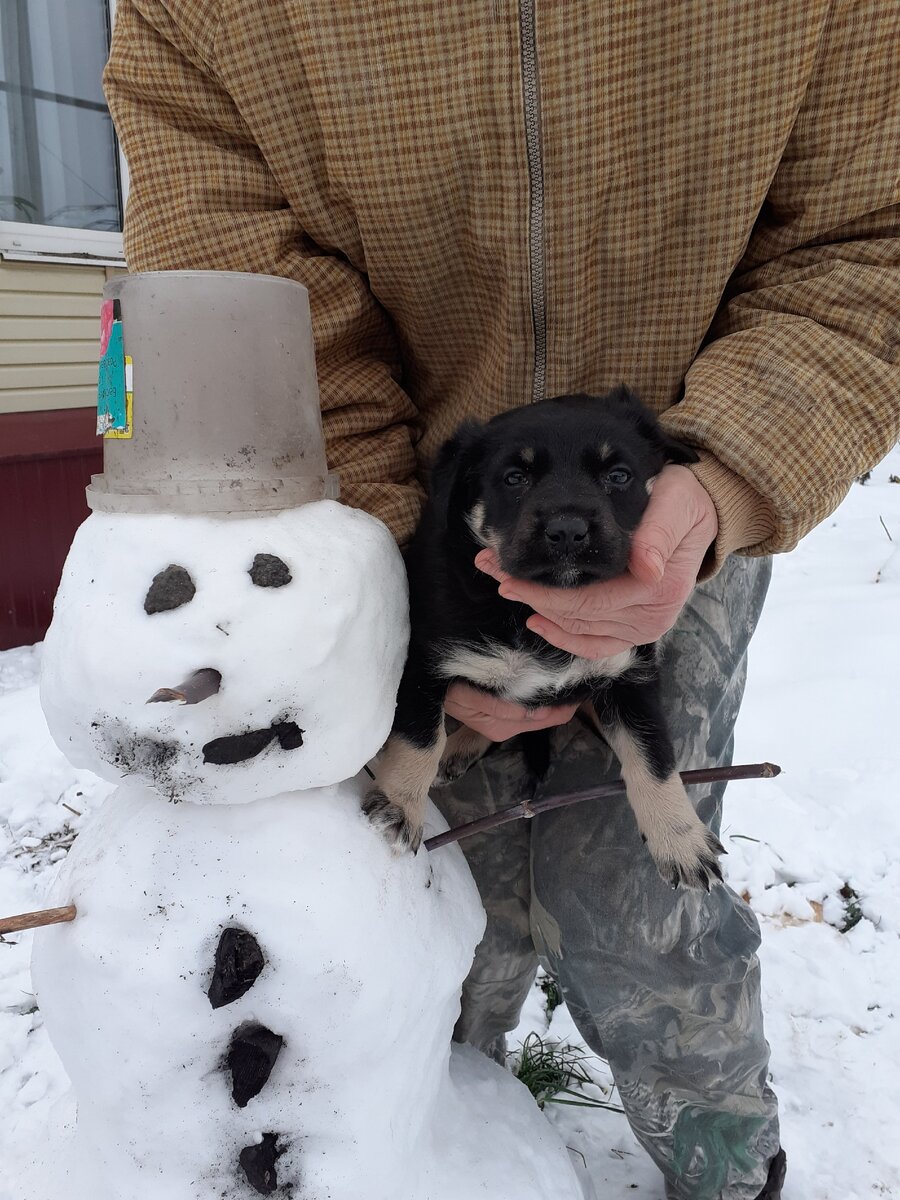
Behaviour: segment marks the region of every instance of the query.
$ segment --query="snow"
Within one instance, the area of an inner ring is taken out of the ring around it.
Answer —
[[[897,738],[900,679],[900,485],[888,481],[900,472],[900,451],[894,451],[796,551],[777,560],[773,587],[751,653],[750,681],[738,729],[737,761],[774,760],[785,768],[778,780],[735,783],[728,793],[724,831],[728,883],[748,895],[762,922],[763,988],[774,1086],[781,1100],[783,1141],[790,1160],[784,1200],[862,1200],[900,1196],[900,1091],[895,1083],[900,1046],[896,1009],[900,980],[900,818]],[[36,681],[41,649],[37,647],[0,653],[0,914],[41,907],[74,835],[111,789],[108,784],[69,766],[50,740],[38,705]],[[32,1148],[46,1140],[52,1122],[65,1118],[66,1079],[35,1008],[28,967],[32,935],[8,936],[0,946],[0,1129],[0,1200],[38,1200],[28,1162]],[[599,1199],[626,1195],[661,1200],[664,1191],[655,1169],[636,1144],[622,1115],[609,1109],[549,1105],[544,1110],[587,1167]],[[531,1139],[520,1104],[532,1102],[520,1089],[501,1095],[495,1072],[463,1053],[453,1060],[480,1095],[508,1118],[523,1151]],[[532,1032],[584,1049],[563,1005],[547,1016],[544,993],[536,987],[512,1043]],[[466,1134],[452,1122],[443,1137],[446,1162],[467,1161]],[[604,1064],[586,1058],[596,1081],[589,1095],[614,1106],[616,1097]],[[410,1101],[419,1095],[421,1063],[409,1075]],[[349,1065],[364,1080],[367,1063],[360,1057]],[[154,687],[178,683],[166,674]],[[310,807],[309,820],[325,819]]]

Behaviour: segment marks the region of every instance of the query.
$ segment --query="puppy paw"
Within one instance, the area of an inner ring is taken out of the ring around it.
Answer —
[[[692,889],[703,889],[708,892],[715,883],[722,882],[723,877],[718,858],[725,850],[718,838],[697,818],[696,824],[667,830],[664,837],[655,840],[648,836],[645,840],[662,879],[673,888],[681,886]]]
[[[465,726],[459,726],[447,739],[434,782],[434,786],[443,786],[460,778],[478,761],[482,758],[492,744],[489,739]]]
[[[379,789],[373,789],[367,795],[362,805],[362,810],[379,833],[383,836],[394,853],[399,855],[409,851],[414,854],[418,851],[423,835],[423,821],[412,816],[401,804],[392,802],[386,794]]]
[[[438,787],[445,786],[459,779],[467,772],[477,759],[459,754],[441,760],[433,786]]]

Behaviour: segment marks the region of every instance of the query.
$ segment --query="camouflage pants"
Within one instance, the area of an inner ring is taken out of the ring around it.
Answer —
[[[487,929],[464,987],[457,1037],[502,1058],[505,1033],[515,1027],[539,961],[556,978],[585,1042],[609,1063],[634,1134],[664,1172],[668,1200],[755,1200],[765,1183],[768,1163],[779,1147],[776,1098],[766,1083],[768,1056],[760,1004],[757,921],[745,902],[722,885],[709,894],[670,889],[661,881],[641,840],[625,797],[580,804],[506,826],[462,842],[488,914]],[[730,558],[719,575],[697,589],[666,644],[663,666],[664,698],[680,770],[730,762],[735,723],[745,683],[747,647],[762,607],[771,572],[769,561]],[[435,790],[434,798],[452,826],[534,795],[515,741],[498,746],[453,786]],[[550,771],[537,789],[538,795],[576,791],[619,776],[618,764],[600,740],[575,721],[554,731]],[[691,791],[701,817],[718,832],[724,785]]]

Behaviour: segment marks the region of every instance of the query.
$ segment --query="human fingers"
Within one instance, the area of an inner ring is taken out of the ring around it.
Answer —
[[[626,575],[606,582],[590,584],[576,589],[550,587],[513,577],[501,567],[494,551],[484,549],[475,557],[474,562],[477,568],[497,580],[500,585],[498,591],[503,598],[524,603],[540,612],[544,612],[549,616],[577,616],[586,610],[592,612],[607,611],[638,602],[645,598],[643,589]]]
[[[499,582],[503,578],[510,578],[500,567],[498,556],[495,551],[490,549],[483,549],[476,554],[474,561],[475,566],[482,572],[490,575]]]
[[[527,624],[530,629],[552,645],[574,655],[594,661],[612,657],[643,642],[607,635],[597,635],[589,633],[573,634],[545,618],[536,616],[528,619]]]
[[[463,719],[457,711],[494,719],[509,720],[523,720],[528,710],[524,706],[474,687],[458,679],[452,683],[448,689],[445,700],[445,710],[457,719]]]
[[[683,466],[669,465],[661,472],[656,481],[647,507],[633,536],[629,564],[631,576],[649,585],[659,584],[664,578],[668,564],[678,552],[687,549],[692,553],[696,542],[701,562],[710,543],[714,540],[718,530],[716,510],[709,495],[693,474]]]
[[[523,732],[550,727],[567,722],[574,714],[578,705],[544,706],[540,708],[528,708],[481,691],[457,680],[449,689],[445,701],[445,711],[451,716],[495,741],[502,741]]]
[[[630,607],[646,603],[652,598],[652,591],[647,585],[626,574],[611,580],[587,584],[573,589],[555,588],[520,580],[512,579],[502,582],[498,589],[500,597],[525,604],[539,614],[562,625],[568,622],[596,622]]]
[[[483,719],[469,726],[494,742],[502,742],[521,734],[554,727],[567,722],[575,715],[578,706],[560,706],[543,711],[543,715],[529,716],[525,721],[508,721],[497,719]]]
[[[650,605],[632,606],[612,613],[583,618],[559,616],[554,618],[538,612],[527,619],[526,626],[538,634],[543,626],[552,630],[554,626],[566,634],[573,636],[588,636],[614,639],[630,645],[635,645],[654,640],[666,630],[661,628],[654,634],[656,620],[654,606]]]
[[[521,724],[530,728],[559,723],[573,715],[578,705],[527,707],[473,687],[461,681],[454,681],[448,690],[445,702],[445,710],[457,719],[464,720],[466,715],[501,721],[511,724]]]

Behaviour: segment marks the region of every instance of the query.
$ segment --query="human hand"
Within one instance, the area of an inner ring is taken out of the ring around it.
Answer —
[[[445,699],[445,711],[450,716],[494,742],[502,742],[518,734],[547,728],[565,723],[573,717],[578,708],[578,704],[571,704],[530,709],[479,690],[464,683],[458,681],[451,684]]]
[[[618,578],[573,589],[552,588],[514,578],[503,571],[493,550],[481,550],[474,560],[477,567],[500,582],[499,595],[525,604],[534,610],[526,625],[549,643],[567,652],[593,660],[610,657],[637,645],[654,642],[672,628],[693,589],[706,552],[719,531],[716,510],[708,493],[689,470],[679,465],[667,465],[657,478],[646,510],[633,536],[628,571]]]

